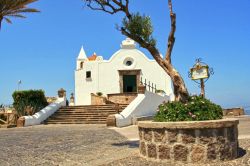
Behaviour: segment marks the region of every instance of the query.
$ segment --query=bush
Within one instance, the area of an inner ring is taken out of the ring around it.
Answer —
[[[209,100],[201,97],[199,96],[193,96],[189,98],[188,102],[184,104],[184,103],[173,101],[175,102],[161,104],[159,107],[159,110],[154,118],[154,121],[162,122],[171,121],[194,121],[211,120],[222,119],[223,113],[222,109],[220,106],[213,103]]]
[[[104,94],[101,92],[97,92],[96,95],[98,96],[102,96]]]
[[[26,111],[27,110],[32,110],[32,114],[37,112],[39,111],[48,105],[45,95],[43,90],[27,90],[25,91],[15,91],[12,95],[14,101],[13,105],[18,115],[19,116],[23,116],[31,114]]]

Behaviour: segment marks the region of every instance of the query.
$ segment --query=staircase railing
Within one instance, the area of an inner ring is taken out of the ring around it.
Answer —
[[[141,78],[140,83],[145,86],[148,91],[155,93],[157,93],[157,87],[155,83],[154,85],[154,83],[147,80],[145,77],[144,81],[142,77]]]

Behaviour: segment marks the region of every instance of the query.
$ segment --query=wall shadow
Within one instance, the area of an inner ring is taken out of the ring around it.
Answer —
[[[246,151],[246,150],[240,147],[238,149],[238,157],[236,158],[240,158],[244,156],[244,154],[245,156],[247,152]]]
[[[113,143],[112,146],[122,147],[123,146],[128,146],[130,148],[139,148],[139,140],[135,140],[137,141],[128,141],[117,143]]]

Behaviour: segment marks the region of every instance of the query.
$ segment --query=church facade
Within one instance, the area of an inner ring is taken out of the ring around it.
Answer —
[[[149,82],[155,85],[156,89],[164,91],[167,96],[173,97],[173,91],[171,85],[171,79],[162,68],[158,65],[156,61],[150,59],[140,51],[136,47],[136,43],[128,38],[122,42],[121,49],[116,52],[111,56],[109,60],[104,60],[103,56],[98,56],[94,53],[92,56],[88,57],[82,47],[77,60],[75,74],[75,105],[91,105],[91,93],[96,93],[101,92],[105,96],[109,94],[122,93],[137,93],[138,85],[146,79],[148,83]]]

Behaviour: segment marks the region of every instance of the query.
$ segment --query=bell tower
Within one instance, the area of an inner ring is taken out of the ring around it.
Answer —
[[[83,67],[85,61],[88,61],[88,58],[87,57],[84,49],[83,46],[82,46],[80,50],[80,52],[77,59],[77,64],[76,68],[77,70],[81,70]]]

